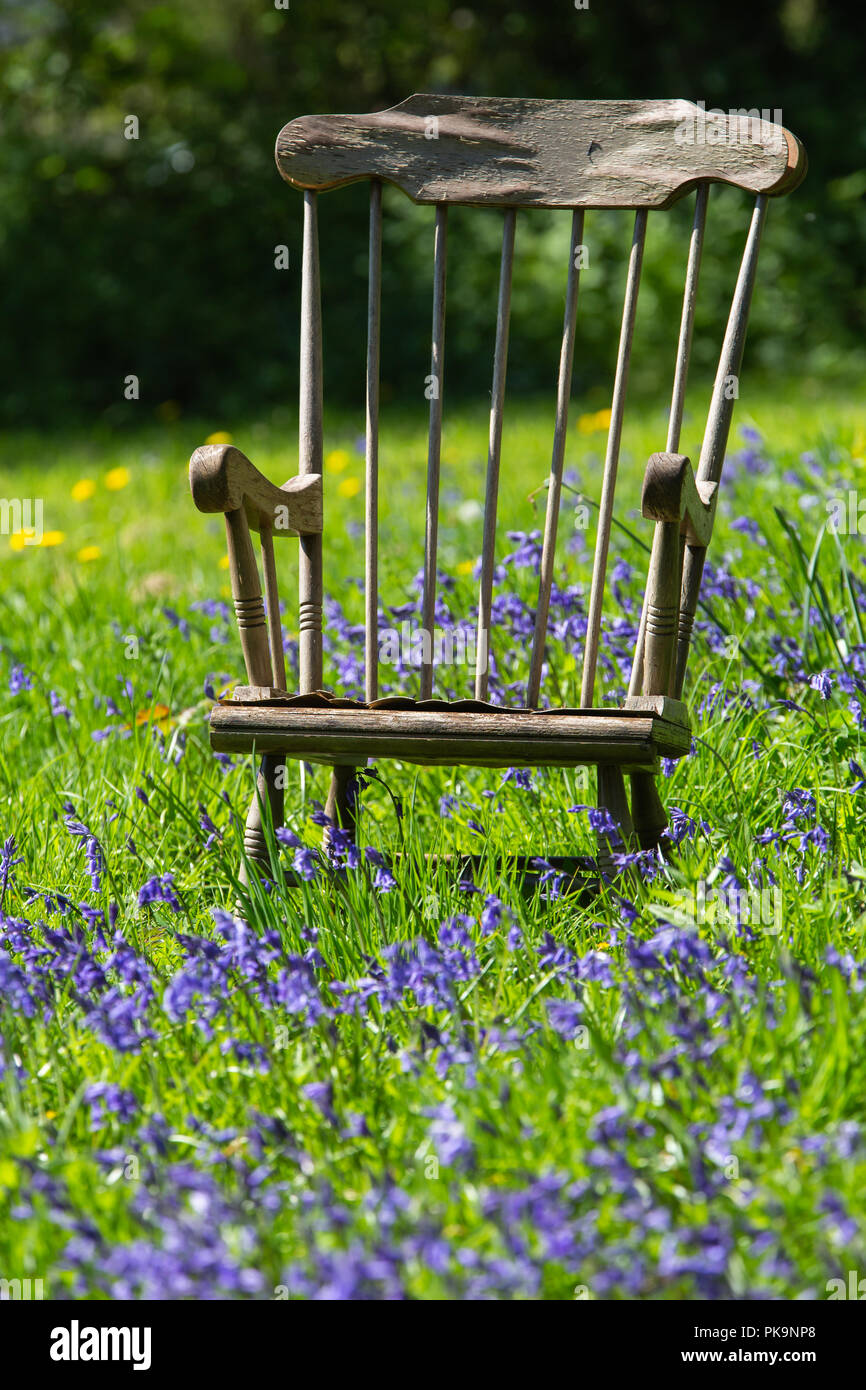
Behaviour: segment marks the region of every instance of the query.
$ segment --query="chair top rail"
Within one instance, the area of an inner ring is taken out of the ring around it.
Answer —
[[[286,124],[276,140],[276,162],[283,179],[301,190],[327,190],[372,177],[397,185],[416,202],[556,208],[666,208],[703,181],[727,183],[754,194],[781,195],[793,190],[806,174],[806,154],[793,134],[758,111],[709,112],[686,100],[612,101],[567,101],[418,94],[385,111],[361,115],[305,115]]]

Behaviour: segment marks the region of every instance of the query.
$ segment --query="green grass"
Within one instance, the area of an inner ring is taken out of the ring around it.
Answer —
[[[863,682],[865,677],[863,537],[827,531],[827,499],[866,489],[866,416],[861,405],[794,382],[741,400],[736,421],[760,432],[758,472],[731,456],[711,557],[715,566],[689,677],[695,749],[663,778],[664,800],[692,819],[670,865],[643,865],[587,907],[569,895],[523,894],[500,854],[592,853],[591,786],[579,772],[536,772],[528,789],[493,772],[384,765],[363,796],[360,843],[402,858],[390,892],[375,888],[373,865],[242,898],[244,928],[229,949],[211,914],[239,901],[240,828],[253,786],[249,758],[222,766],[208,749],[206,676],[217,686],[243,677],[236,633],[191,604],[227,597],[222,519],[199,516],[187,494],[185,459],[211,430],[225,430],[276,481],[293,474],[291,410],[269,420],[148,423],[125,432],[23,435],[6,440],[5,496],[43,498],[45,531],[63,534],[55,545],[15,550],[0,536],[0,837],[16,841],[0,927],[0,1278],[44,1278],[49,1297],[150,1296],[826,1297],[828,1280],[866,1269],[861,1193],[866,1180],[863,795]],[[422,558],[426,441],[422,401],[415,413],[384,412],[382,448],[382,600],[389,607],[409,601]],[[486,403],[446,411],[439,566],[454,580],[444,597],[455,620],[472,614],[486,451]],[[581,652],[572,632],[588,577],[594,530],[575,527],[577,491],[597,499],[606,434],[579,426],[604,400],[573,408],[554,618],[573,626],[550,649],[550,697],[576,702]],[[616,621],[636,616],[651,530],[638,514],[644,459],[664,444],[665,414],[637,407],[624,434],[614,551],[634,568],[605,608],[609,653],[598,696],[620,693],[630,642]],[[363,503],[359,417],[327,417],[325,587],[351,626],[362,621]],[[503,453],[499,560],[517,547],[504,536],[541,527],[552,427],[550,403],[509,410]],[[771,921],[689,920],[696,895],[733,882],[765,888]],[[320,843],[311,813],[328,791],[325,770],[288,767],[287,825],[308,846]],[[325,683],[337,689],[363,639],[331,613]],[[423,856],[458,848],[488,856],[473,895]],[[515,691],[529,661],[526,639],[503,621],[493,649]],[[297,546],[281,541],[285,632],[294,637]],[[532,607],[535,572],[509,564],[498,588]],[[680,446],[697,459],[704,392],[694,391]],[[98,841],[105,868],[94,890],[74,818]],[[141,885],[168,873],[178,902],[139,906]],[[130,1094],[108,1114],[84,1097],[100,1081]],[[468,669],[444,672],[446,690],[471,693]],[[412,692],[412,681],[382,667],[383,685]],[[827,700],[809,679],[833,671]],[[85,501],[70,495],[83,478],[96,485]],[[115,491],[104,480],[118,468],[130,475]],[[209,847],[201,810],[217,829]]]

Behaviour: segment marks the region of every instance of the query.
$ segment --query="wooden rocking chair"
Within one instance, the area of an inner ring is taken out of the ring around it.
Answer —
[[[789,131],[747,115],[717,116],[683,101],[556,101],[416,95],[393,109],[370,115],[309,116],[289,122],[276,141],[279,173],[304,195],[299,472],[281,487],[273,486],[235,447],[210,445],[196,450],[190,464],[191,489],[199,510],[225,513],[232,588],[248,682],[211,711],[211,745],[219,752],[255,751],[263,755],[244,838],[246,857],[269,871],[262,812],[267,800],[275,827],[283,820],[282,767],[287,757],[332,765],[328,812],[334,822],[354,831],[354,771],[370,758],[392,757],[409,763],[495,767],[596,765],[598,805],[607,810],[626,846],[657,847],[668,822],[654,781],[660,758],[680,758],[690,747],[690,726],[682,695],[691,633],[728,439],[768,198],[793,190],[805,174],[805,152]],[[553,441],[534,633],[524,709],[508,709],[488,704],[488,655],[515,224],[521,206],[571,210],[571,240]],[[425,634],[419,698],[378,699],[378,466],[382,182],[394,183],[417,203],[434,204],[432,374],[439,389],[431,391],[421,629]],[[449,702],[433,700],[433,632],[437,559],[448,205],[453,203],[503,208],[503,230],[479,593],[474,699]],[[317,215],[318,193],[363,179],[370,180],[366,459],[366,698],[362,703],[322,692],[323,512],[322,350]],[[538,709],[561,495],[575,337],[580,255],[586,208],[632,208],[634,217],[599,509],[579,709]],[[650,457],[643,488],[642,515],[656,525],[628,696],[622,708],[594,708],[594,690],[620,442],[648,211],[667,208],[692,189],[696,194],[665,451]],[[713,181],[731,184],[756,195],[721,352],[698,467],[678,452],[709,192]],[[276,535],[297,535],[300,543],[299,692],[287,691],[273,542]],[[260,535],[266,609],[250,532]],[[601,840],[602,863],[609,862],[610,841]]]

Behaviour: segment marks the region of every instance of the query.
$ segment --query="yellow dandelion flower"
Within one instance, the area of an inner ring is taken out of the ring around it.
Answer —
[[[131,475],[128,469],[122,466],[118,466],[110,470],[105,476],[104,482],[107,489],[113,491],[120,490],[127,486],[130,481]]]
[[[136,712],[135,717],[135,724],[140,727],[146,725],[152,724],[160,730],[163,734],[168,733],[171,726],[170,710],[166,705],[158,704],[151,708],[143,709]],[[128,724],[123,727],[128,729],[132,727]]]
[[[228,431],[217,431],[210,434],[205,440],[205,444],[209,445],[230,444],[233,442],[233,436]]]
[[[340,496],[347,498],[355,497],[361,491],[361,481],[356,477],[349,477],[342,480],[337,489]]]
[[[456,567],[458,575],[466,576],[472,573],[474,566],[474,562],[470,560],[459,561]]]
[[[52,530],[44,532],[41,537],[37,537],[35,530],[31,529],[21,530],[10,535],[10,547],[17,552],[28,548],[51,547],[61,544],[66,534],[58,530]]]
[[[609,428],[611,420],[611,410],[608,408],[592,413],[581,415],[578,420],[578,429],[580,433],[589,434],[603,431]]]
[[[351,457],[347,450],[337,449],[332,451],[326,456],[325,463],[325,467],[328,472],[339,473],[344,471],[351,461]]]
[[[84,478],[77,481],[73,486],[71,490],[71,497],[78,502],[87,500],[95,494],[96,490],[96,484],[92,479]]]
[[[222,585],[220,589],[220,594],[221,598],[226,599],[230,599],[232,596],[232,592],[230,586],[226,585]]]
[[[89,545],[80,549],[77,553],[77,559],[79,562],[86,563],[100,558],[102,554],[101,548],[96,545]]]
[[[223,570],[228,570],[230,563],[228,555],[227,554],[220,557],[219,564],[219,568]]]
[[[163,721],[168,717],[170,712],[168,707],[162,704],[158,704],[153,707],[141,710],[136,713],[135,720],[136,724],[140,726],[151,721],[158,722]]]

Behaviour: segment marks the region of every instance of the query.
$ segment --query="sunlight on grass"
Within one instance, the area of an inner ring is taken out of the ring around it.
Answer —
[[[273,855],[300,886],[240,889],[240,844],[253,783],[251,760],[211,754],[206,723],[212,700],[244,675],[226,587],[223,519],[197,514],[187,491],[186,459],[203,439],[236,443],[275,482],[293,475],[296,416],[189,423],[172,412],[134,432],[54,440],[23,434],[8,441],[7,492],[43,502],[42,544],[0,535],[0,1000],[0,1268],[46,1279],[50,1297],[425,1296],[593,1298],[815,1297],[863,1261],[866,861],[863,832],[866,659],[862,536],[850,524],[866,494],[865,409],[856,399],[815,399],[807,382],[742,399],[729,455],[690,674],[693,750],[663,778],[677,849],[671,865],[643,856],[589,905],[561,892],[554,872],[531,894],[500,856],[594,853],[594,785],[580,771],[517,773],[382,764],[363,790],[358,848],[338,845],[339,874],[323,874],[319,850],[327,771],[289,764],[286,828],[271,836]],[[493,647],[496,698],[519,705],[526,674],[553,421],[550,401],[509,408],[503,448]],[[356,695],[363,684],[363,421],[354,415],[326,417],[326,685]],[[607,416],[603,400],[573,402],[545,689],[549,702],[575,702]],[[598,699],[621,700],[628,675],[651,535],[638,505],[646,456],[664,445],[665,411],[637,408],[624,433]],[[488,406],[445,410],[440,537],[442,622],[471,630],[477,598]],[[382,625],[415,615],[423,546],[426,437],[423,412],[383,411],[381,537]],[[279,553],[287,668],[297,669],[297,544],[284,540]],[[706,387],[690,394],[682,446],[697,461]],[[474,886],[426,855],[480,854]],[[382,689],[417,694],[417,672],[381,665]],[[470,694],[472,670],[456,664],[440,672],[444,694]]]

